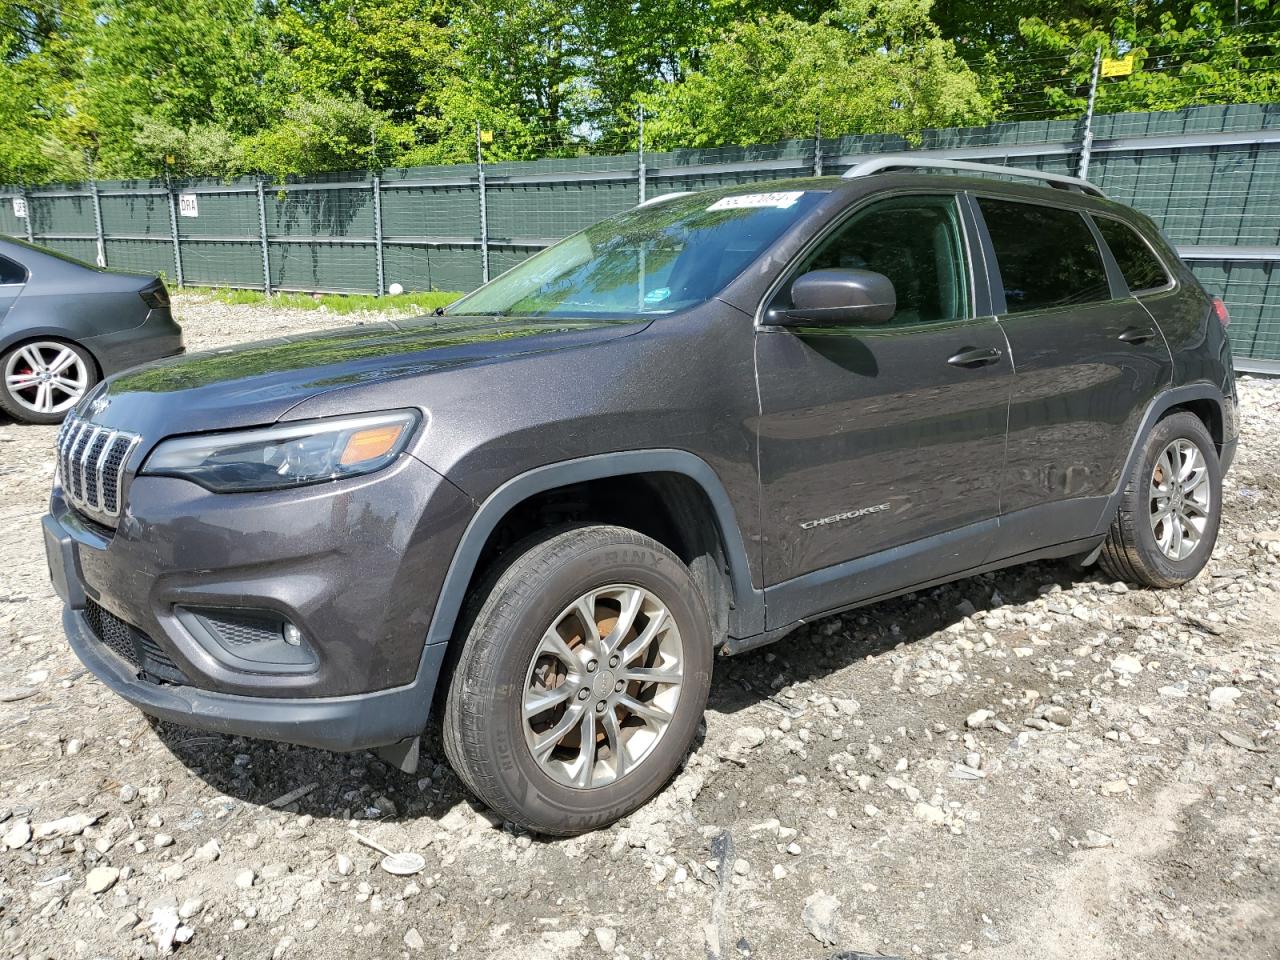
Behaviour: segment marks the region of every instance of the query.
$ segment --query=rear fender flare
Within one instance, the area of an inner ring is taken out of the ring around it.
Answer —
[[[1169,389],[1159,394],[1151,401],[1133,438],[1116,488],[1109,496],[1093,535],[1105,534],[1110,526],[1125,492],[1126,482],[1142,454],[1145,441],[1152,427],[1171,409],[1187,402],[1198,400],[1209,400],[1217,404],[1224,423],[1227,422],[1223,409],[1225,401],[1221,389],[1215,385],[1207,382],[1197,382]],[[1232,438],[1224,438],[1224,443]]]

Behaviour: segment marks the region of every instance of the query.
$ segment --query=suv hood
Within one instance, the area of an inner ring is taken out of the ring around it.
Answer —
[[[583,320],[474,317],[424,317],[284,337],[158,361],[115,375],[83,401],[78,412],[99,424],[142,434],[149,444],[167,435],[258,425],[277,421],[300,402],[330,391],[377,382],[576,347],[630,335],[644,329],[649,320]],[[416,398],[407,391],[404,405],[413,406]]]

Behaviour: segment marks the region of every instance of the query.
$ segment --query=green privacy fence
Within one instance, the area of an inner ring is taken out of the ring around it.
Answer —
[[[383,293],[395,282],[407,290],[469,290],[567,234],[656,195],[818,173],[840,173],[869,153],[912,150],[928,155],[986,161],[1075,174],[1087,163],[1089,177],[1112,197],[1152,215],[1208,288],[1224,297],[1232,311],[1232,343],[1243,368],[1280,369],[1280,104],[1188,108],[1177,112],[1104,115],[1085,120],[1055,120],[924,131],[916,144],[895,136],[851,136],[740,147],[387,170],[377,174],[332,174],[278,184],[247,177],[234,181],[129,181],[0,190],[0,231],[116,268],[162,273],[179,283],[279,290]]]

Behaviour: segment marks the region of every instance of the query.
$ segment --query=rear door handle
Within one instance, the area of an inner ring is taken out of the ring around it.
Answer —
[[[1130,344],[1141,344],[1153,339],[1157,333],[1152,327],[1129,327],[1117,336],[1119,340]]]
[[[947,362],[952,365],[968,368],[974,368],[998,362],[1002,356],[1002,352],[995,348],[965,348],[950,357]]]

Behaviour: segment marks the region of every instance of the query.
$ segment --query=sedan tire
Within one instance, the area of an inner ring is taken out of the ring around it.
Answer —
[[[74,406],[98,381],[96,364],[88,352],[76,344],[60,340],[44,339],[14,345],[0,359],[0,410],[17,420],[37,424],[58,424]]]

